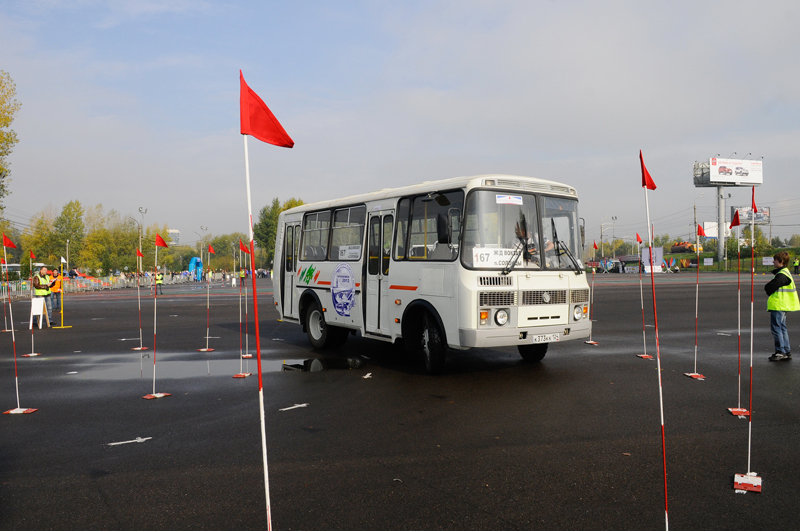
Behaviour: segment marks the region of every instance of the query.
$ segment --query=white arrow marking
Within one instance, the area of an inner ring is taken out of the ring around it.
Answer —
[[[718,336],[731,336],[731,334],[725,333],[717,333]]]
[[[280,411],[285,411],[298,408],[303,408],[308,406],[309,404],[307,403],[303,403],[305,404],[296,404],[293,406],[281,409],[278,410]]]
[[[109,446],[119,445],[131,443],[140,443],[152,439],[152,437],[140,438],[142,437],[137,437],[136,439],[127,441],[117,442],[108,443]]]
[[[361,378],[365,379],[372,378],[372,373],[368,373]]]
[[[137,338],[126,338],[118,339],[121,341],[135,340],[139,340],[138,336]]]

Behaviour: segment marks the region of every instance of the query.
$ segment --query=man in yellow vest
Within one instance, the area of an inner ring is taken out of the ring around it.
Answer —
[[[47,272],[48,271],[46,266],[42,266],[39,271],[35,274],[33,278],[34,296],[40,298],[44,299],[50,325],[54,324],[52,316],[51,289],[52,284]],[[38,325],[38,320],[34,323]]]
[[[156,288],[162,296],[163,294],[163,277],[164,277],[160,270],[159,270],[156,275]]]
[[[786,323],[786,312],[800,310],[800,303],[793,278],[787,267],[790,259],[787,252],[782,251],[774,255],[773,259],[775,268],[772,272],[775,276],[770,282],[765,285],[765,290],[768,295],[768,310],[770,314],[771,331],[774,337],[775,353],[769,357],[769,361],[791,361],[791,348]]]

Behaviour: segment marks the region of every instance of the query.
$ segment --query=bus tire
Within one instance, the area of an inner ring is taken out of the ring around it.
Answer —
[[[549,343],[537,343],[539,344],[518,345],[518,351],[525,362],[540,362],[545,356],[547,352]]]
[[[329,349],[338,347],[342,345],[346,339],[346,334],[342,333],[346,331],[334,326],[329,326],[325,321],[324,314],[321,310],[319,305],[316,301],[312,301],[309,306],[306,312],[306,320],[305,325],[307,334],[312,347],[316,349]]]
[[[426,372],[430,374],[440,374],[444,372],[446,361],[446,355],[447,347],[445,343],[443,334],[440,329],[435,319],[427,312],[423,315],[420,339],[420,345],[424,360]]]

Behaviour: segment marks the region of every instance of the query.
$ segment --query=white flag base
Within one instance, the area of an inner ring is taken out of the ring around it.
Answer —
[[[745,418],[750,415],[750,412],[745,408],[728,408],[728,411],[733,415],[737,416],[741,418]]]
[[[23,354],[22,357],[34,357],[42,355],[39,353],[30,353],[28,354]]]
[[[587,344],[595,346],[599,345],[599,343],[595,341],[592,341],[588,340],[584,343]]]
[[[148,347],[134,347],[130,350],[139,351],[148,350]]]
[[[697,373],[684,373],[685,376],[698,380],[704,381],[705,380],[705,376],[701,374]]]
[[[247,359],[253,358],[253,355],[251,354],[246,354],[241,357]]]
[[[645,354],[640,354],[636,356],[639,357],[643,359],[654,359],[653,356]]]
[[[756,475],[756,472],[751,472],[747,474],[735,474],[734,479],[734,489],[737,491],[743,491],[762,492],[762,478]]]
[[[149,394],[142,397],[142,398],[150,400],[164,397],[171,396],[171,394],[169,393],[156,393],[154,394]]]
[[[202,349],[197,349],[198,352],[210,352],[216,350],[213,348],[200,348]]]
[[[4,414],[29,414],[38,411],[38,409],[34,408],[16,408],[4,412]]]
[[[233,375],[233,378],[245,378],[251,375],[251,373],[240,373]]]

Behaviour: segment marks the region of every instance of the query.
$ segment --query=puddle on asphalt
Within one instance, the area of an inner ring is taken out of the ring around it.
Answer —
[[[156,365],[156,378],[191,378],[205,376],[230,376],[244,372],[257,373],[257,363],[256,359],[244,360],[241,364],[239,359],[219,360],[158,361]],[[364,362],[357,358],[316,358],[303,360],[262,360],[262,372],[316,372],[326,370],[343,370],[363,367]],[[113,364],[97,370],[90,368],[77,372],[79,376],[88,379],[100,379],[104,380],[127,379],[134,377],[153,377],[153,362],[145,356],[143,366],[136,363]]]

